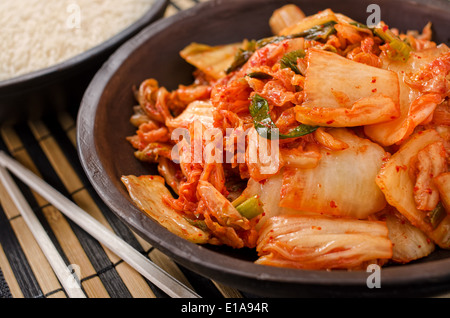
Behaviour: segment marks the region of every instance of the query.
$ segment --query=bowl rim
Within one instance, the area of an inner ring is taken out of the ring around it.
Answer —
[[[5,97],[10,95],[23,94],[27,87],[31,90],[47,85],[48,83],[55,82],[63,77],[68,73],[77,71],[77,68],[84,63],[101,56],[104,52],[117,46],[136,34],[150,23],[156,20],[161,13],[165,10],[169,3],[169,0],[154,0],[154,2],[148,10],[137,20],[105,41],[89,49],[70,58],[53,65],[27,73],[4,80],[0,82],[0,96]],[[20,93],[14,90],[15,87],[20,87]]]
[[[367,282],[368,273],[364,271],[325,271],[282,268],[260,265],[226,255],[192,243],[171,233],[156,222],[147,217],[127,199],[123,198],[109,176],[101,175],[104,166],[100,160],[94,137],[95,133],[95,120],[97,107],[106,86],[128,57],[142,45],[160,32],[177,22],[211,10],[220,10],[221,0],[212,0],[198,4],[194,7],[158,21],[147,27],[120,47],[108,60],[93,78],[82,100],[77,119],[77,131],[78,153],[82,166],[95,190],[110,209],[133,229],[157,248],[180,264],[201,275],[217,280],[234,287],[253,292],[262,284],[285,287],[289,290],[313,286],[329,289],[335,287],[342,288],[349,287],[349,292],[356,296],[362,295],[360,287]],[[428,286],[433,285],[450,291],[450,258],[421,263],[413,263],[405,265],[382,268],[382,295],[405,295],[404,292],[413,293],[411,286]],[[126,218],[129,214],[142,215],[139,220]],[[420,2],[413,0],[417,3],[444,3],[440,0]],[[228,278],[237,276],[242,280],[238,283]],[[226,2],[239,4],[241,0],[228,0]],[[246,0],[246,2],[258,2],[261,0]],[[129,210],[123,211],[125,205]],[[261,289],[262,294],[267,293]]]

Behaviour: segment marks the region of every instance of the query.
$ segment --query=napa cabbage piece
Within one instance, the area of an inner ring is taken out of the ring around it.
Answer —
[[[253,220],[251,221],[242,215],[240,213],[229,200],[224,197],[212,184],[203,180],[198,181],[197,194],[201,200],[199,204],[203,207],[201,212],[204,218],[205,224],[219,242],[234,248],[241,248],[245,247],[254,248],[256,245],[257,233],[252,227]],[[254,219],[259,218],[255,215]]]
[[[343,25],[352,27],[356,31],[361,34],[365,34],[369,36],[373,36],[373,34],[372,30],[368,26],[356,21],[349,17],[340,13],[335,13],[339,23]]]
[[[415,181],[411,176],[410,172],[412,159],[416,156],[419,151],[431,144],[442,141],[442,139],[436,130],[431,129],[415,133],[407,142],[405,142],[400,148],[387,162],[382,168],[376,178],[376,182],[385,196],[388,203],[393,206],[415,226],[425,233],[431,239],[442,248],[450,248],[450,216],[446,215],[438,224],[433,225],[430,221],[428,213],[417,208],[414,198],[414,193]]]
[[[309,49],[307,55],[308,64],[304,86],[304,100],[302,104],[295,107],[297,121],[304,124],[334,127],[349,127],[373,124],[391,120],[399,116],[399,87],[397,73],[387,70],[381,69],[347,59],[334,53],[316,49]]]
[[[419,90],[413,88],[407,84],[409,76],[417,72],[424,66],[432,62],[440,56],[450,50],[444,43],[434,48],[431,48],[416,52],[411,52],[407,62],[391,60],[391,59],[383,59],[383,68],[397,73],[399,80],[399,98],[400,114],[398,118],[382,123],[365,126],[364,129],[365,134],[374,141],[384,146],[389,146],[400,143],[407,139],[413,132],[415,128],[431,115],[442,101],[443,97],[439,94],[433,93],[422,94]]]
[[[183,112],[178,116],[172,119],[166,120],[166,126],[173,129],[178,128],[188,128],[190,124],[195,121],[199,122],[207,128],[213,128],[214,121],[213,114],[213,106],[211,100],[200,101],[195,101],[189,104]]]
[[[438,189],[440,196],[441,201],[448,215],[449,214],[450,216],[450,172],[444,172],[446,173],[442,173],[434,178],[434,183]]]
[[[297,6],[293,4],[287,4],[275,10],[269,20],[269,24],[271,28],[273,34],[279,35],[281,31],[288,27],[290,27],[297,23],[306,17],[303,11]]]
[[[255,128],[251,127],[248,131],[248,143],[245,154],[245,162],[247,166],[250,177],[257,181],[261,181],[270,177],[278,173],[282,167],[281,157],[279,151],[278,139],[270,140],[260,135]]]
[[[404,217],[396,211],[390,211],[383,216],[389,231],[389,238],[393,244],[393,250],[392,261],[399,263],[407,263],[430,255],[435,249],[435,244],[428,237],[425,233],[418,228],[414,226]]]
[[[159,159],[158,157],[158,167],[157,167],[159,174],[163,177],[164,177],[166,184],[171,187],[171,189],[176,193],[174,194],[179,195],[179,190],[181,183],[181,178],[178,173],[178,171],[180,171],[177,166],[173,161],[169,159],[164,157],[160,157]]]
[[[334,137],[346,143],[349,147],[343,150],[333,151],[325,148],[321,148],[321,158],[316,168],[304,169],[285,167],[283,174],[283,181],[281,192],[280,206],[288,208],[325,214],[363,219],[372,214],[383,209],[387,205],[383,194],[375,183],[375,179],[383,163],[387,159],[388,155],[383,148],[367,139],[360,138],[348,129],[338,128],[327,131]]]
[[[392,257],[392,244],[388,237],[388,229],[385,222],[337,218],[326,216],[308,216],[291,215],[274,217],[267,220],[261,229],[257,247],[259,258],[256,262],[258,264],[283,267],[320,270],[327,269],[362,269],[370,262],[384,262]]]
[[[209,233],[193,225],[186,219],[174,210],[164,203],[164,197],[171,197],[171,194],[165,185],[163,176],[140,176],[138,177],[130,175],[131,176],[122,176],[121,180],[128,191],[131,198],[140,210],[171,232],[193,243],[200,244],[212,243],[214,240]]]
[[[228,226],[238,230],[241,229],[246,230],[250,229],[250,225],[248,219],[242,216],[234,206],[210,183],[206,181],[199,181],[197,190],[200,197],[203,201],[209,212],[213,215],[220,225],[224,226]]]
[[[250,178],[245,189],[237,200],[239,201],[243,201],[249,198],[257,196],[262,205],[263,214],[255,228],[258,229],[262,227],[265,221],[275,216],[302,214],[315,214],[315,213],[304,211],[300,211],[280,206],[280,196],[283,179],[283,174],[279,173],[260,182]]]
[[[348,148],[349,146],[344,142],[335,138],[327,132],[327,129],[323,127],[319,127],[314,133],[314,137],[315,141],[326,148],[330,149],[331,150],[343,150]]]
[[[195,43],[191,43],[180,52],[181,57],[201,71],[215,80],[219,79],[226,76],[226,71],[233,62],[236,54],[242,46],[242,43],[234,43],[225,45],[211,46],[205,44]]]
[[[304,149],[303,147],[289,149],[283,148],[280,149],[280,153],[283,167],[308,168],[313,168],[318,165],[321,158],[321,155],[319,147],[313,144],[307,145]]]
[[[296,23],[286,27],[277,33],[283,36],[298,34],[311,29],[317,26],[323,25],[332,21],[337,22],[338,20],[335,14],[332,10],[328,8],[316,14],[308,16],[304,18],[297,21]]]

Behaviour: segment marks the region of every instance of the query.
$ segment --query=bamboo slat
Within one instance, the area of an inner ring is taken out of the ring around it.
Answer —
[[[61,289],[61,286],[57,278],[29,229],[23,219],[24,218],[16,218],[11,221],[11,225],[22,247],[25,246],[24,252],[30,264],[32,270],[42,291],[43,295],[49,294],[53,291]]]
[[[2,271],[5,281],[8,286],[9,291],[12,297],[17,298],[23,298],[24,296],[22,292],[18,282],[10,265],[7,258],[5,253],[1,245],[0,246],[0,268]]]

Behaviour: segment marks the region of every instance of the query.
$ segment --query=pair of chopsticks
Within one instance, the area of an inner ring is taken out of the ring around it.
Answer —
[[[138,272],[172,298],[200,298],[200,296],[152,262],[147,258],[104,226],[94,218],[25,167],[2,151],[0,151],[0,179],[20,212],[49,262],[69,298],[87,298],[81,287],[79,279],[65,263],[50,239],[26,200],[9,173],[10,172],[39,194],[67,217],[126,262]]]

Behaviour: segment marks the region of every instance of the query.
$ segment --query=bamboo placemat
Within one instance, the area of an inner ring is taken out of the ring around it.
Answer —
[[[76,124],[77,108],[70,108],[57,113],[24,123],[2,126],[0,130],[0,148],[23,164],[81,207],[135,248],[169,273],[203,297],[216,298],[244,298],[249,296],[239,291],[210,280],[190,271],[176,263],[133,232],[107,208],[91,186],[79,162],[76,147]],[[72,265],[81,279],[82,287],[88,298],[167,298],[167,295],[71,221],[55,208],[19,181],[15,179],[28,202],[68,266]],[[3,186],[0,186],[0,298],[67,298],[65,292],[28,227]],[[192,7],[203,0],[171,0],[165,16],[175,15],[178,11]]]

